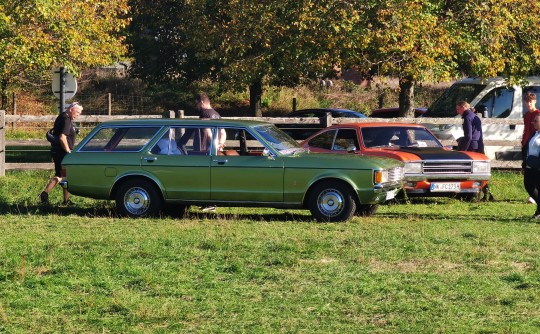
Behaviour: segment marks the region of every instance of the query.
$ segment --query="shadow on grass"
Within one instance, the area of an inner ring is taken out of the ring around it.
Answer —
[[[183,215],[173,207],[169,207],[157,216],[156,219],[216,220],[238,221],[243,220],[258,222],[283,222],[287,221],[312,223],[316,221],[307,210],[281,210],[270,213],[263,212],[274,209],[260,208],[261,212],[233,212],[227,207],[219,207],[213,212],[201,212],[195,205]],[[91,218],[121,218],[117,213],[113,202],[103,202],[96,205],[76,204],[68,206],[51,204],[45,205],[38,204],[28,205],[24,203],[0,203],[0,214],[44,216],[54,215],[63,216],[73,215]],[[375,217],[405,220],[413,217],[434,221],[451,219],[456,220],[490,220],[503,223],[537,222],[531,217],[534,210],[532,205],[530,211],[525,211],[520,217],[496,216],[482,213],[476,208],[463,213],[434,212],[426,213],[395,213],[391,212],[375,213]],[[452,203],[431,199],[414,198],[407,203],[402,202],[389,204],[390,207],[395,206],[422,204],[431,204],[452,205]],[[497,200],[489,203],[522,203],[519,201]],[[482,205],[481,201],[470,204]]]
[[[158,215],[155,219],[172,219],[203,220],[207,219],[216,220],[229,220],[234,221],[243,220],[267,222],[282,221],[307,222],[314,222],[313,217],[309,214],[304,214],[302,210],[290,212],[286,210],[282,212],[270,213],[223,213],[223,211],[229,211],[228,208],[218,208],[213,212],[202,212],[194,207],[183,215],[179,212],[175,212],[174,207],[169,207]],[[96,218],[122,218],[116,212],[114,205],[110,202],[93,206],[73,204],[69,206],[49,204],[49,205],[36,204],[32,205],[26,205],[22,203],[6,204],[8,203],[0,203],[0,214],[24,215],[43,216],[55,215],[62,216],[76,215],[81,217]]]

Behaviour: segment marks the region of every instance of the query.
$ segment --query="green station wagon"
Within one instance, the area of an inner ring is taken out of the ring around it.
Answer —
[[[175,205],[182,212],[190,205],[246,206],[308,209],[318,221],[346,221],[354,215],[369,215],[375,212],[377,205],[393,198],[403,185],[403,162],[385,158],[332,154],[312,154],[272,124],[253,121],[182,119],[141,119],[104,122],[96,127],[63,161],[64,173],[63,186],[75,195],[98,199],[115,200],[119,214],[134,217],[155,215],[166,205]]]

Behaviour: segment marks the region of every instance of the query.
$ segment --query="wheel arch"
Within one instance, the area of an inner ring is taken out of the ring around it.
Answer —
[[[302,205],[305,209],[309,207],[309,201],[312,194],[314,188],[321,183],[328,181],[330,181],[343,184],[347,186],[352,192],[357,205],[361,205],[358,193],[355,188],[350,181],[341,178],[335,177],[326,177],[318,179],[311,184],[307,190],[304,196]]]
[[[161,183],[156,180],[148,175],[140,174],[128,174],[120,177],[116,180],[113,186],[109,195],[109,199],[114,200],[116,196],[117,192],[121,185],[128,181],[132,180],[141,179],[146,180],[152,183],[161,195],[161,198],[164,202],[166,198]]]

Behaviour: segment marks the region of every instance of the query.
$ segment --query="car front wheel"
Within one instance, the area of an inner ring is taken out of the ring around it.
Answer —
[[[328,222],[337,222],[349,220],[354,214],[356,210],[356,203],[352,191],[348,185],[341,182],[329,181],[325,181],[315,186],[312,191],[309,202],[309,208],[312,214],[317,221]]]
[[[129,180],[122,184],[118,190],[115,200],[118,213],[123,216],[136,217],[152,216],[157,214],[160,210],[162,206],[162,201],[161,196],[154,184],[146,180],[140,179],[135,180]]]

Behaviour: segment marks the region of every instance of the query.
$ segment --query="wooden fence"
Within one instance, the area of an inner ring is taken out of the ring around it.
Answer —
[[[6,141],[5,136],[6,124],[13,124],[15,128],[16,124],[29,123],[46,123],[43,128],[43,133],[51,126],[57,115],[37,116],[11,115],[6,115],[4,110],[0,110],[0,176],[4,176],[6,170],[13,169],[53,169],[52,163],[5,163],[5,158],[6,146],[47,146],[50,144],[44,140],[28,140]],[[355,122],[380,122],[393,123],[397,122],[423,124],[427,123],[437,125],[462,124],[461,118],[380,118],[365,118],[361,119],[355,118],[333,118],[329,115],[325,118],[301,118],[257,117],[222,117],[226,119],[254,120],[267,122],[277,124],[310,124],[319,125],[326,127],[335,124],[341,124]],[[176,117],[183,118],[184,116],[182,111],[175,112],[171,111],[163,115],[124,116],[82,115],[77,118],[77,123],[100,123],[105,121],[123,119],[160,118],[172,118]],[[519,125],[523,124],[523,119],[482,119],[483,125],[492,124],[515,125]],[[506,161],[492,160],[491,164],[493,168],[504,168],[513,169],[521,167],[521,161],[510,160]],[[521,145],[520,141],[496,140],[484,140],[485,146],[505,146],[518,147]],[[444,145],[456,146],[456,141],[443,141]],[[188,117],[187,118],[198,118],[195,116]]]

